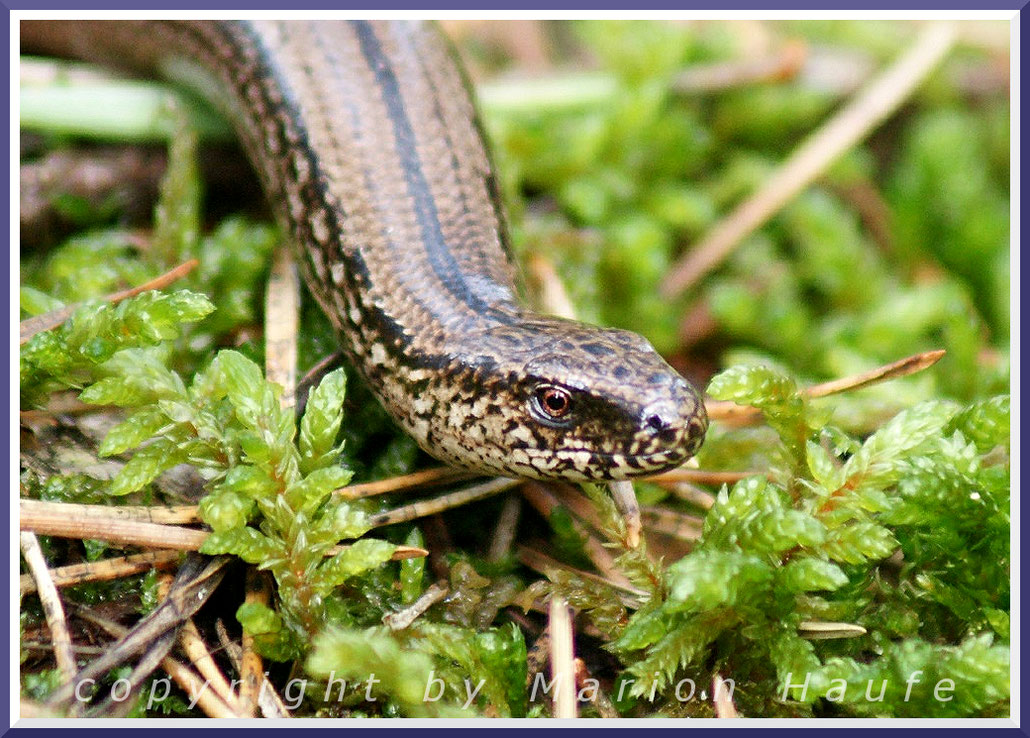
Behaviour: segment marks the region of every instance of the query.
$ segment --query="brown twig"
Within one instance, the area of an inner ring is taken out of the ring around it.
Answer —
[[[886,70],[866,86],[832,118],[800,145],[763,184],[757,192],[712,228],[704,238],[670,270],[660,285],[660,294],[667,299],[679,295],[725,259],[741,241],[789,202],[842,154],[866,136],[898,107],[945,55],[952,46],[955,36],[954,26],[947,22],[934,22],[926,26],[912,45]]]
[[[23,556],[35,581],[46,620],[50,630],[56,662],[61,676],[62,683],[70,683],[78,670],[71,647],[71,638],[60,597],[48,570],[45,559],[36,537],[33,533],[23,531],[20,535],[20,545]]]
[[[421,487],[463,480],[472,478],[475,474],[460,469],[449,467],[435,467],[396,477],[353,485],[335,490],[334,494],[346,500],[352,500],[395,492],[406,491]]]
[[[716,92],[757,83],[786,80],[795,77],[804,64],[808,55],[808,49],[804,41],[792,40],[785,43],[782,48],[775,52],[755,58],[746,58],[707,64],[698,64],[685,68],[674,81],[673,88],[677,93],[695,95],[701,92]]]
[[[62,570],[62,586],[92,579],[110,579],[144,570],[156,561],[175,560],[175,551],[197,550],[209,535],[209,531],[144,522],[148,516],[160,519],[166,509],[168,519],[189,519],[195,515],[196,507],[182,506],[178,508],[139,508],[47,502],[23,499],[19,501],[21,529],[40,534],[82,539],[94,539],[153,548],[174,550],[128,557],[109,571],[94,564],[67,567],[67,574]],[[398,545],[391,559],[398,560],[427,556],[427,550],[417,547]],[[345,549],[347,545],[339,545],[328,550],[326,555],[334,555]]]
[[[589,695],[590,700],[602,718],[609,719],[618,718],[619,714],[605,693],[600,689],[598,681],[592,677],[584,661],[577,657],[574,662],[576,685],[582,692],[586,692],[585,697]],[[577,701],[580,695],[577,694]]]
[[[262,659],[255,649],[253,636],[244,630],[242,638],[242,651],[240,661],[240,679],[238,701],[245,716],[252,717],[257,714],[259,693],[264,679]],[[267,607],[270,600],[270,589],[265,576],[249,567],[246,576],[247,586],[245,600],[248,605],[259,604]]]
[[[608,583],[616,583],[623,586],[631,586],[629,581],[616,565],[614,556],[592,532],[588,530],[576,518],[570,518],[571,525],[582,541],[584,552]],[[561,505],[549,486],[539,482],[527,481],[521,487],[522,495],[544,519],[548,520]]]
[[[428,516],[494,495],[520,484],[519,480],[498,477],[480,484],[435,498],[414,503],[371,516],[372,527],[380,527]]]
[[[762,415],[760,410],[751,406],[738,404],[728,401],[707,400],[705,404],[707,413],[710,421],[718,422],[727,426],[736,427],[755,424],[761,420]]]
[[[764,472],[751,471],[733,472],[721,472],[682,468],[677,468],[645,479],[660,484],[672,484],[686,482],[711,485],[716,486],[724,484],[733,484],[749,476],[764,475]]]
[[[429,551],[427,562],[429,569],[437,580],[450,581],[451,571],[451,564],[448,557],[454,550],[454,543],[447,525],[441,514],[436,513],[425,517],[420,525],[424,538],[424,542]]]
[[[493,562],[498,562],[508,555],[515,537],[521,510],[521,498],[515,494],[508,494],[498,518],[494,533],[491,539],[487,559]]]
[[[659,482],[662,486],[670,491],[675,496],[680,499],[706,511],[711,509],[715,502],[715,497],[706,491],[688,482],[679,482],[665,483]]]
[[[516,551],[519,561],[529,568],[545,576],[552,570],[563,570],[581,578],[603,584],[617,590],[620,594],[620,603],[633,610],[639,607],[641,598],[647,597],[648,593],[635,587],[630,583],[623,583],[610,580],[591,572],[580,570],[563,563],[549,556],[534,548],[524,545],[518,545]]]
[[[383,616],[382,622],[393,631],[402,630],[410,626],[414,621],[434,604],[446,597],[450,591],[448,586],[443,582],[437,582],[432,585],[413,603],[401,611],[389,613]]]
[[[397,545],[395,550],[391,556],[390,561],[398,561],[415,558],[419,558],[427,556],[429,552],[424,548],[402,545]],[[328,549],[325,554],[326,557],[333,556],[349,548],[349,545],[341,544]]]
[[[803,394],[812,399],[864,388],[879,383],[903,377],[925,370],[939,361],[945,354],[945,350],[933,350],[914,355],[889,364],[850,376],[811,386],[803,390]],[[708,401],[705,406],[710,418],[733,424],[744,424],[756,422],[760,419],[762,413],[759,409],[730,402]]]
[[[55,646],[51,640],[46,642],[22,640],[19,645],[22,649],[46,652],[53,652]],[[85,656],[97,656],[105,652],[105,647],[101,646],[89,646],[72,643],[70,647],[74,654]]]
[[[162,661],[162,667],[191,698],[197,696],[196,703],[207,716],[215,718],[238,719],[248,716],[230,706],[213,691],[206,689],[207,685],[197,674],[184,664],[172,657],[165,657]]]
[[[845,185],[831,184],[831,188],[854,207],[862,222],[863,226],[883,253],[892,254],[895,250],[895,240],[891,227],[891,210],[885,198],[871,181],[863,178]]]
[[[622,516],[626,526],[626,536],[623,542],[627,548],[637,548],[641,543],[642,524],[640,514],[640,509],[632,482],[625,480],[612,481],[608,484],[614,504]]]
[[[663,508],[655,507],[646,507],[641,510],[643,522],[649,529],[687,542],[695,542],[700,538],[703,526],[704,519]]]
[[[208,536],[209,532],[182,527],[140,522],[130,518],[117,516],[116,507],[94,506],[20,499],[19,503],[20,525],[21,530],[39,534],[70,538],[104,540],[112,543],[138,545],[143,547],[194,551],[199,549]],[[101,517],[100,509],[110,512],[110,517]]]
[[[245,714],[242,706],[233,692],[227,679],[212,657],[193,620],[186,621],[179,634],[179,644],[185,654],[189,658],[192,665],[205,680],[208,685],[232,710],[241,716]]]
[[[174,640],[174,632],[205,603],[220,582],[229,559],[222,557],[206,560],[195,555],[188,556],[177,574],[171,590],[158,606],[130,629],[114,624],[119,634],[119,641],[108,648],[103,655],[91,662],[75,675],[73,682],[64,684],[50,696],[50,704],[79,714],[83,706],[76,697],[76,687],[88,679],[96,679],[117,666],[139,655],[143,656],[133,669],[132,679],[136,685],[153,669],[163,663]],[[103,618],[85,608],[78,607],[79,616],[99,623]]]
[[[604,525],[597,509],[578,486],[570,483],[556,482],[549,482],[546,486],[547,491],[556,499],[558,504],[566,509],[596,531],[602,531]]]
[[[292,716],[268,679],[262,676],[263,681],[258,693],[258,703],[264,718],[291,718]],[[215,624],[219,642],[237,672],[241,671],[242,648],[236,643],[230,639],[221,619],[217,619]]]
[[[121,578],[146,571],[152,568],[165,568],[173,565],[180,560],[180,552],[172,550],[158,550],[99,561],[65,566],[50,570],[53,582],[58,588],[93,581],[104,581]],[[35,580],[29,575],[21,575],[19,582],[21,596],[36,591]]]
[[[244,716],[234,710],[213,691],[207,689],[204,681],[189,667],[171,656],[165,656],[161,661],[161,667],[186,693],[191,700],[196,700],[196,704],[208,717],[221,718],[240,718]],[[87,618],[116,638],[123,639],[129,632],[128,628],[93,613],[80,612],[80,616]]]
[[[101,299],[105,302],[114,304],[147,291],[161,289],[183,277],[199,264],[196,259],[192,259],[137,287],[110,294]],[[24,344],[36,334],[58,327],[62,324],[80,307],[82,303],[75,303],[38,316],[31,317],[20,322],[20,345]]]
[[[817,398],[848,391],[857,390],[878,383],[910,375],[924,370],[935,364],[946,354],[945,350],[933,350],[914,355],[871,370],[809,387],[804,393],[811,398]]]
[[[74,503],[62,503],[38,501],[32,501],[42,515],[48,511],[55,515],[66,515],[80,520],[111,519],[134,523],[150,523],[175,525],[199,522],[197,505],[161,506],[138,506],[90,505]],[[30,502],[24,498],[21,502]]]

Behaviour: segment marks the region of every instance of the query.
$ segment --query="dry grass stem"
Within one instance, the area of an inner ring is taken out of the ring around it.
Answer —
[[[224,702],[240,715],[244,714],[243,710],[227,679],[212,657],[194,622],[190,619],[186,621],[179,634],[179,644],[185,654],[189,658],[192,665]]]
[[[578,520],[570,515],[570,522],[578,537],[582,540],[584,552],[590,560],[607,581],[629,587],[630,582],[619,570],[612,554],[597,537]],[[533,481],[526,481],[521,488],[523,496],[545,520],[549,520],[558,508],[564,507],[554,495],[549,485]]]
[[[493,562],[498,562],[507,556],[514,541],[521,512],[521,497],[510,493],[505,500],[497,521],[494,534],[491,538],[487,559]]]
[[[675,482],[671,483],[664,483],[661,485],[679,499],[689,503],[706,511],[712,508],[715,502],[715,497],[708,492],[690,483],[684,482]]]
[[[292,716],[268,679],[263,677],[263,683],[258,693],[258,704],[264,718],[291,718]],[[215,625],[220,645],[228,657],[235,670],[239,672],[241,668],[242,650],[241,646],[230,639],[221,619],[217,619]]]
[[[553,315],[572,320],[576,319],[575,309],[564,285],[553,263],[548,259],[538,254],[534,254],[529,257],[527,265],[530,276],[537,286],[537,298],[543,310]]]
[[[498,477],[478,485],[430,499],[418,502],[371,516],[372,527],[381,527],[424,517],[492,496],[520,484],[519,480]]]
[[[104,581],[121,578],[144,572],[152,568],[163,568],[175,565],[180,559],[180,552],[172,550],[157,550],[99,561],[65,566],[49,570],[55,586],[62,587],[93,581]],[[36,591],[35,582],[31,575],[21,575],[19,582],[21,596]]]
[[[645,479],[649,481],[662,484],[693,483],[712,485],[732,484],[750,476],[761,476],[766,473],[756,471],[722,472],[699,470],[683,468],[678,468]]]
[[[713,676],[712,687],[712,691],[713,707],[717,718],[722,719],[730,719],[739,717],[732,700],[732,691],[726,687],[726,682],[718,672]]]
[[[174,643],[176,630],[207,601],[222,579],[229,559],[225,556],[208,559],[194,555],[187,557],[180,567],[170,590],[157,606],[130,629],[108,621],[86,607],[75,607],[79,617],[95,622],[110,632],[118,631],[119,640],[107,648],[103,654],[86,665],[75,674],[73,681],[63,684],[50,695],[49,704],[55,708],[65,710],[74,715],[81,715],[87,706],[77,697],[76,688],[89,679],[99,679],[113,668],[134,660],[130,681],[136,689],[152,670],[160,666]],[[120,706],[110,698],[98,708],[102,715],[104,710],[116,709]]]
[[[924,370],[935,364],[945,355],[945,351],[939,349],[924,352],[860,373],[806,388],[803,393],[811,399],[819,398],[834,394],[861,389],[883,382],[907,376]],[[742,425],[758,422],[762,416],[759,409],[726,401],[706,401],[706,409],[710,419],[733,425]],[[676,475],[682,470],[675,470],[666,474]]]
[[[208,532],[189,528],[141,522],[118,515],[116,507],[78,505],[71,503],[58,503],[21,499],[19,503],[20,529],[38,534],[80,539],[96,539],[118,544],[137,545],[141,547],[196,551],[208,536]],[[110,511],[111,517],[100,517],[96,510]],[[94,508],[84,515],[84,508]]]
[[[677,93],[691,95],[718,92],[757,83],[787,80],[796,76],[806,61],[808,54],[807,46],[801,41],[788,41],[779,51],[754,58],[735,59],[731,61],[692,65],[682,71],[673,84],[673,88]]]
[[[72,653],[82,656],[97,656],[103,653],[106,649],[102,646],[89,646],[72,643],[71,646]],[[23,640],[19,645],[25,649],[46,652],[48,653],[54,651],[54,646],[53,642],[43,642],[39,641]]]
[[[426,557],[430,553],[425,549],[412,546],[398,545],[392,555],[390,560],[397,561],[414,558]],[[325,554],[325,557],[335,556],[350,547],[348,544],[341,544],[328,549]]]
[[[49,573],[43,554],[36,537],[33,533],[23,531],[20,535],[20,545],[23,556],[35,582],[46,620],[50,630],[55,658],[63,683],[67,684],[73,679],[78,669],[71,647],[72,642],[63,607],[55,584]]]
[[[281,404],[283,408],[293,407],[296,399],[297,336],[299,323],[300,285],[296,267],[287,248],[281,244],[275,251],[272,268],[266,291],[264,336],[265,340],[265,367],[267,379],[280,385],[283,389]]]
[[[703,527],[704,519],[663,508],[655,507],[646,507],[641,511],[644,524],[651,530],[691,543],[695,542],[700,538]]]
[[[840,622],[804,621],[798,624],[798,633],[804,638],[811,640],[823,640],[853,638],[865,635],[868,631],[863,627],[856,624]]]
[[[246,717],[242,714],[237,712],[212,690],[208,689],[206,683],[189,667],[171,656],[165,656],[161,662],[161,667],[187,695],[191,700],[196,699],[196,704],[208,717],[232,719]],[[88,619],[107,631],[112,636],[121,639],[129,633],[129,629],[92,613]]]
[[[256,651],[254,645],[254,637],[244,630],[242,638],[242,650],[239,669],[240,679],[238,701],[245,716],[252,717],[257,715],[259,693],[264,682],[263,663],[261,657]],[[270,601],[270,589],[266,578],[252,567],[247,569],[245,603],[250,605],[257,604],[267,607]]]
[[[948,52],[957,34],[951,22],[937,21],[925,26],[915,41],[893,64],[856,94],[840,111],[800,145],[763,184],[756,193],[713,227],[705,237],[671,269],[660,285],[660,293],[667,298],[678,296],[724,260],[744,239],[788,203],[841,155],[865,137],[900,105]]]
[[[607,585],[625,595],[620,597],[620,602],[628,608],[635,609],[640,606],[640,599],[647,597],[648,593],[630,584],[626,584],[610,580],[597,574],[580,570],[572,567],[526,545],[518,545],[516,551],[519,561],[526,566],[546,577],[549,570],[561,570],[571,573],[581,578]]]
[[[190,524],[199,522],[198,509],[195,505],[165,506],[130,506],[92,505],[73,503],[48,502],[22,499],[22,502],[32,502],[39,514],[46,514],[70,516],[84,521],[98,519],[107,520],[111,519],[129,522],[139,522],[172,525]]]
[[[412,490],[421,487],[463,480],[476,476],[470,472],[450,467],[435,467],[408,474],[377,481],[351,485],[334,491],[334,494],[339,496],[346,500],[352,500],[395,492]]]
[[[621,514],[626,525],[626,537],[623,543],[629,548],[636,548],[640,545],[642,528],[639,505],[632,482],[625,480],[608,482],[608,486],[616,507]]]
[[[555,693],[553,699],[553,716],[562,719],[578,717],[578,707],[576,698],[575,679],[576,670],[574,664],[573,625],[569,607],[562,597],[552,594],[549,606],[550,656],[551,672],[552,679],[555,683]]]
[[[447,596],[450,591],[448,586],[442,582],[437,582],[432,585],[412,604],[402,611],[389,613],[382,618],[382,622],[394,631],[402,630],[410,626],[415,620],[432,606]]]
[[[889,364],[864,372],[855,375],[809,387],[805,392],[809,398],[817,398],[848,391],[860,389],[878,383],[906,376],[925,370],[939,361],[945,354],[945,350],[933,350],[911,356]]]
[[[551,482],[546,485],[547,491],[556,499],[558,503],[595,530],[599,531],[604,527],[597,509],[593,504],[583,493],[579,487],[571,483]]]

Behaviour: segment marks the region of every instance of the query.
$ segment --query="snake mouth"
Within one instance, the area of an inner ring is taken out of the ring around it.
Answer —
[[[654,475],[680,466],[692,456],[690,449],[683,448],[672,451],[660,451],[643,454],[628,454],[616,452],[598,452],[586,448],[574,449],[567,448],[556,454],[552,452],[539,458],[548,458],[551,463],[539,466],[533,465],[538,473],[545,477],[556,477],[581,481],[601,481],[620,480]]]
[[[652,464],[681,463],[690,458],[691,454],[685,450],[681,453],[666,451],[661,451],[644,454],[631,454],[615,452],[611,453],[592,452],[584,449],[585,453],[590,453],[593,458],[607,462],[618,462],[617,466],[628,466],[635,469],[635,464],[647,465]]]
[[[612,479],[622,479],[634,477],[651,476],[679,467],[691,458],[690,454],[670,456],[666,454],[651,454],[632,457],[633,461],[627,461],[608,470]]]

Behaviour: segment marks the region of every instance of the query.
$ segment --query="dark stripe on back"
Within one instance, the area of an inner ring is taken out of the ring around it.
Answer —
[[[343,202],[328,186],[312,146],[293,91],[278,72],[274,57],[250,24],[244,22],[227,28],[217,24],[223,43],[234,49],[239,57],[244,54],[229,28],[247,36],[248,46],[256,51],[261,72],[258,77],[263,106],[270,110],[279,109],[283,113],[273,118],[278,122],[278,135],[288,152],[298,151],[307,161],[313,179],[301,188],[301,197],[312,207],[320,208],[327,213],[328,242],[323,244],[316,240],[308,222],[295,223],[287,206],[280,204],[286,220],[295,235],[301,239],[299,254],[318,283],[317,270],[310,253],[311,245],[320,248],[326,261],[331,264],[338,258],[345,264],[343,275],[348,285],[343,289],[345,302],[356,302],[362,315],[362,325],[354,324],[348,309],[338,316],[355,336],[371,329],[372,333],[366,340],[377,340],[390,350],[391,361],[411,367],[425,367],[439,371],[448,368],[453,359],[449,354],[419,350],[412,346],[409,334],[392,315],[367,297],[372,284],[371,272],[359,248],[346,248],[342,222],[347,216]],[[367,355],[351,354],[350,358],[369,376],[388,372],[390,368],[373,364]],[[283,120],[292,120],[297,143],[290,143]],[[325,282],[322,286],[321,299],[332,300],[328,293],[334,286]],[[268,87],[273,85],[279,93],[279,102],[275,101]],[[245,96],[245,90],[237,85],[237,95]],[[336,312],[330,304],[326,309]],[[196,34],[189,27],[187,32]]]
[[[379,86],[393,130],[396,143],[396,152],[400,159],[408,192],[412,199],[425,250],[432,270],[446,290],[478,314],[491,317],[506,323],[512,320],[507,313],[495,310],[470,288],[459,265],[444,238],[439,220],[439,216],[417,151],[416,138],[405,108],[396,76],[371,24],[367,21],[350,21],[356,31],[362,52]]]

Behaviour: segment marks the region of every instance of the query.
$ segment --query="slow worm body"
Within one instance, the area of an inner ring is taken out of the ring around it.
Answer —
[[[622,479],[674,468],[695,453],[708,424],[700,396],[638,335],[536,314],[521,305],[494,177],[464,76],[437,29],[424,23],[351,21],[25,21],[21,26],[23,50],[90,59],[135,72],[164,76],[198,91],[220,108],[232,122],[277,215],[294,243],[306,284],[340,334],[345,353],[367,379],[388,411],[431,454],[454,465],[505,476],[583,480]]]

